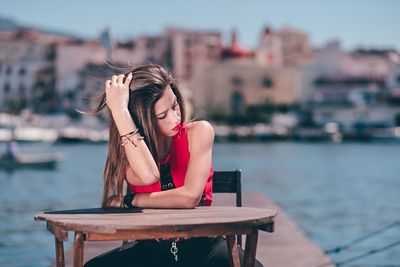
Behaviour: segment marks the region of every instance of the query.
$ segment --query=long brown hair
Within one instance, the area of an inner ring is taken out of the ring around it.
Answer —
[[[145,141],[155,161],[159,168],[158,159],[158,153],[156,135],[156,121],[154,111],[154,105],[162,96],[168,84],[176,96],[180,108],[182,124],[185,118],[185,108],[183,98],[178,88],[176,81],[170,72],[158,65],[152,64],[136,66],[124,75],[133,74],[129,88],[130,88],[128,108],[129,112]],[[129,164],[126,154],[120,143],[119,133],[113,118],[110,115],[110,128],[108,154],[104,172],[104,185],[102,203],[103,208],[108,207],[115,198],[119,199],[120,204],[122,207],[123,199],[123,184]],[[100,97],[100,102],[95,110],[85,114],[92,115],[98,113],[106,106],[106,96],[104,92]]]

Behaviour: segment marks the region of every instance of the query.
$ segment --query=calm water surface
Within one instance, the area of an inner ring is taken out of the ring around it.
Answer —
[[[309,238],[323,249],[330,249],[348,242],[370,232],[400,220],[400,144],[339,144],[273,143],[240,143],[236,144],[215,144],[213,163],[215,169],[228,170],[239,168],[243,170],[243,190],[258,190],[263,192],[284,208],[286,213],[293,219]],[[12,173],[0,172],[0,266],[48,266],[55,258],[53,236],[46,230],[45,223],[33,221],[34,214],[40,211],[92,207],[96,207],[100,205],[102,186],[102,175],[107,149],[107,145],[50,145],[33,143],[21,145],[20,150],[25,153],[54,152],[63,152],[67,158],[54,170],[20,170]],[[330,255],[335,262],[341,262],[349,258],[400,240],[400,224],[337,255]],[[346,264],[346,266],[400,266],[400,245],[389,250]],[[73,244],[69,240],[65,245],[66,249]]]

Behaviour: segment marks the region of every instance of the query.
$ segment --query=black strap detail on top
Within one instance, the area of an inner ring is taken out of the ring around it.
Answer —
[[[163,191],[172,189],[177,187],[174,184],[173,179],[171,175],[171,171],[169,162],[166,163],[160,166],[160,172],[161,178],[160,176],[161,190]]]
[[[169,162],[166,163],[160,166],[160,173],[161,177],[160,179],[161,187],[161,191],[164,191],[176,188],[175,183],[174,185],[173,179],[171,175],[170,166]],[[206,198],[206,193],[203,193],[198,205],[199,206],[204,206],[204,202]]]

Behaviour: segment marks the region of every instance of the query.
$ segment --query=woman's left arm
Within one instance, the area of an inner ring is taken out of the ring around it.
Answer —
[[[134,206],[152,208],[192,208],[198,205],[204,190],[209,174],[212,162],[212,150],[214,139],[214,131],[212,125],[205,121],[199,121],[188,124],[187,129],[190,157],[187,170],[185,177],[185,182],[183,186],[178,188],[165,191],[148,193],[142,193],[136,194],[132,204]]]

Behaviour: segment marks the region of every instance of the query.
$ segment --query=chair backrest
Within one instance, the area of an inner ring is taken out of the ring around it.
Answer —
[[[214,171],[213,180],[213,193],[236,193],[236,206],[241,208],[242,204],[241,179],[241,169],[237,169],[234,171]],[[238,245],[242,246],[242,236],[238,234],[237,241]]]
[[[242,205],[241,179],[241,169],[237,169],[234,171],[214,171],[213,182],[213,193],[235,193],[236,195],[236,206],[241,207]]]

